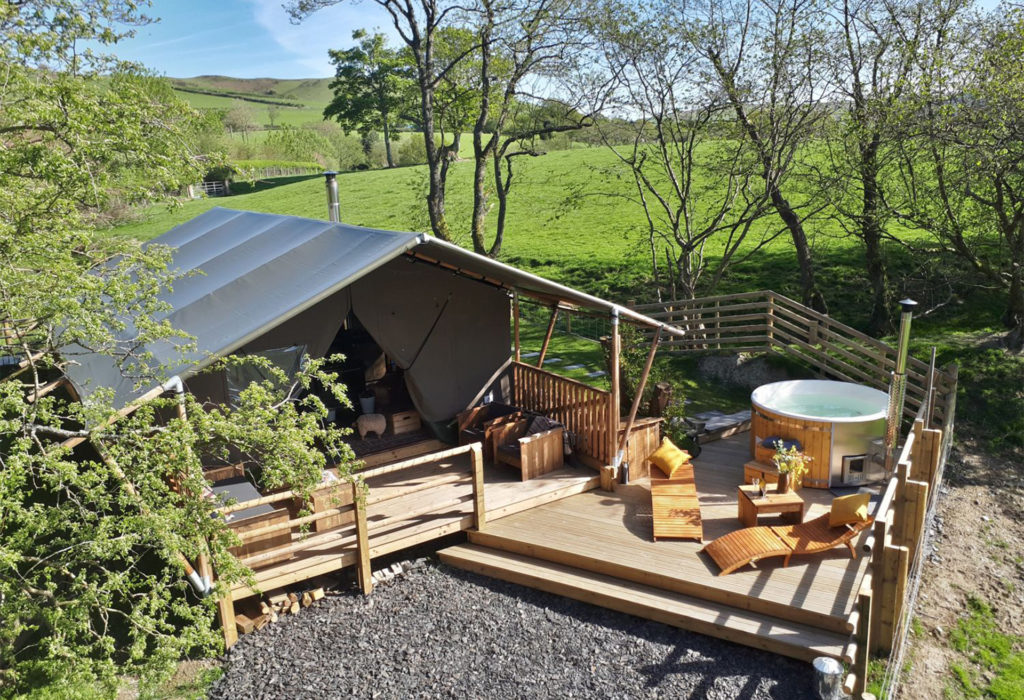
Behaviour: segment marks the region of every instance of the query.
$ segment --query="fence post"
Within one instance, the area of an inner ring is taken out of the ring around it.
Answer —
[[[860,592],[857,601],[858,623],[854,635],[856,642],[856,652],[849,674],[844,685],[844,691],[855,698],[859,698],[866,688],[871,646],[871,619],[872,597],[870,592]],[[867,587],[870,591],[870,581]],[[866,576],[871,577],[870,572]]]
[[[482,531],[485,527],[486,520],[485,503],[485,489],[482,450],[481,444],[478,442],[472,444],[472,449],[470,454],[472,467],[474,515],[475,526],[478,531]]]
[[[720,333],[720,301],[716,300],[714,304],[714,321],[713,325],[716,342],[715,343],[715,350],[721,350]]]
[[[769,294],[767,303],[766,324],[767,326],[766,333],[768,348],[769,350],[774,344],[774,297]]]
[[[369,551],[367,525],[366,502],[365,496],[361,491],[358,482],[351,482],[352,493],[355,515],[358,579],[363,594],[367,595],[371,593],[373,588],[371,562]]]
[[[879,633],[873,644],[878,651],[887,654],[891,652],[899,630],[909,567],[909,551],[907,547],[886,544],[882,549],[882,559],[883,565],[881,573],[882,583],[880,588],[882,599],[875,609],[881,613],[877,628]]]

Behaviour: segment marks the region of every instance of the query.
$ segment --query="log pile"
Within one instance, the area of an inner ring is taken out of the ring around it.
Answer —
[[[260,598],[248,599],[235,607],[239,610],[234,617],[238,634],[248,634],[261,629],[268,624],[276,622],[284,615],[298,614],[302,609],[324,598],[326,594],[325,585],[317,585],[313,587],[266,594]]]

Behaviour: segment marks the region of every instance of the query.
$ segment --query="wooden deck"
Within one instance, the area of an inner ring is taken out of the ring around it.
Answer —
[[[367,479],[366,503],[369,556],[373,558],[474,527],[473,481],[469,454],[464,453],[451,458],[434,460],[424,464]],[[291,533],[292,543],[304,545],[286,561],[260,566],[260,558],[275,558],[275,549],[243,562],[254,568],[256,588],[268,591],[340,569],[358,562],[356,525],[350,524],[320,533]],[[586,467],[566,467],[523,483],[517,471],[506,465],[488,465],[484,469],[484,499],[487,519],[497,519],[597,487],[600,479],[596,472]],[[253,595],[256,591],[240,582],[230,591],[233,601]]]
[[[692,541],[653,540],[649,483],[645,480],[618,487],[615,492],[591,491],[489,522],[482,532],[470,531],[470,544],[442,551],[442,558],[455,565],[712,635],[803,659],[826,655],[848,660],[847,647],[856,595],[869,561],[864,555],[854,561],[845,547],[820,555],[796,558],[784,569],[781,558],[768,559],[755,569],[747,568],[722,577],[713,561],[698,552],[702,545]],[[737,515],[737,487],[743,480],[743,464],[749,459],[747,435],[707,444],[694,466],[703,522],[705,542],[742,527]],[[833,496],[828,490],[804,489],[799,493],[807,502],[806,520],[828,511]],[[765,523],[777,522],[776,517],[761,517]]]

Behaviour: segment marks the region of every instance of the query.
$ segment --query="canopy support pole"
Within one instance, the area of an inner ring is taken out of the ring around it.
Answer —
[[[627,446],[630,433],[635,421],[639,407],[649,376],[660,340],[661,328],[658,328],[653,336],[649,353],[644,366],[635,395],[632,402],[630,411],[623,434],[619,441],[618,451],[616,455],[617,462],[621,462]]]
[[[611,376],[610,382],[608,443],[609,455],[611,462],[613,477],[617,477],[617,472],[622,456],[616,453],[620,414],[621,391],[620,384],[620,365],[621,343],[619,324],[619,312],[617,308],[613,308],[611,314],[611,322],[612,338],[609,367]]]
[[[520,326],[520,316],[519,295],[517,290],[513,290],[513,315],[514,337],[515,361],[520,363],[521,359]]]
[[[542,368],[549,345],[556,323],[559,311],[557,304],[556,306],[552,307],[552,313],[549,322],[546,334],[540,353],[537,364],[537,368]]]

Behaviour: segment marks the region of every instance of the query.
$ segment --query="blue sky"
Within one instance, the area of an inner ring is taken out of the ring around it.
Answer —
[[[206,74],[228,75],[234,77],[313,78],[334,75],[327,56],[327,49],[348,47],[352,44],[351,31],[361,28],[371,29],[378,28],[389,35],[394,33],[389,16],[370,0],[348,0],[334,7],[322,10],[298,25],[292,24],[282,5],[283,0],[155,0],[145,14],[161,19],[157,23],[139,28],[135,37],[121,42],[108,51],[128,60],[138,61],[158,73],[172,77],[189,77]]]

